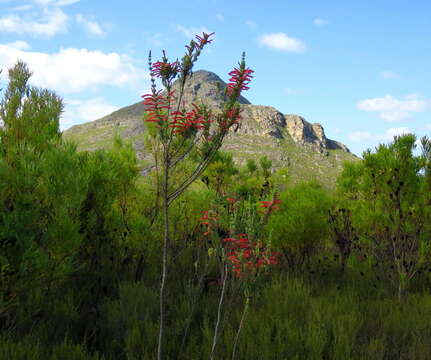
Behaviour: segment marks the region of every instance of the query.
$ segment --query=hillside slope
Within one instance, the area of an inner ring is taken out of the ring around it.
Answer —
[[[232,152],[236,162],[243,163],[249,158],[257,159],[262,156],[266,156],[272,160],[274,168],[288,167],[291,181],[315,179],[327,187],[332,189],[336,177],[340,172],[344,161],[354,161],[360,159],[349,151],[346,146],[336,141],[326,138],[323,127],[319,124],[311,124],[298,115],[280,113],[275,108],[267,106],[253,105],[245,98],[241,97],[242,116],[241,125],[235,132],[231,132],[226,139],[222,149]],[[132,140],[138,157],[143,167],[151,162],[151,155],[145,152],[142,134],[145,132],[145,125],[142,119],[145,108],[141,102],[120,109],[100,119],[87,123],[74,126],[64,132],[64,138],[77,143],[79,150],[92,151],[99,149],[111,147],[114,132],[118,132],[123,138]],[[220,108],[222,101],[218,88],[222,89],[227,85],[216,74],[203,70],[199,70],[194,73],[192,78],[186,83],[184,99],[186,104],[196,101],[201,101],[215,108]]]

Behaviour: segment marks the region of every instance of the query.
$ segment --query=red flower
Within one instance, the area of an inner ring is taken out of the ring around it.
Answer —
[[[159,92],[152,94],[146,94],[142,96],[144,99],[143,103],[146,107],[146,116],[145,121],[159,123],[166,123],[168,119],[168,113],[171,106],[171,100],[175,98],[173,90],[166,95],[163,95]]]
[[[247,90],[250,88],[247,86],[253,77],[251,74],[255,71],[248,68],[244,68],[240,67],[241,68],[236,68],[228,74],[231,77],[227,86],[227,92],[229,96],[236,92],[240,93],[243,90]]]
[[[263,208],[267,208],[271,206],[272,202],[270,201],[260,201],[261,203],[261,207]]]
[[[282,202],[278,199],[274,199],[273,201],[260,201],[261,204],[260,207],[269,209],[268,210],[268,212],[269,212],[280,209],[279,208],[279,206],[273,204],[279,204]]]
[[[167,80],[172,80],[176,76],[179,71],[179,63],[176,61],[172,63],[157,61],[159,62],[155,62],[152,66],[151,69],[153,76],[161,78]]]
[[[209,40],[209,37],[215,34],[213,32],[209,34],[205,34],[207,33],[203,32],[202,37],[198,35],[195,36],[195,37],[198,41],[197,47],[198,46],[201,50],[203,47],[203,46],[212,42],[212,40]]]
[[[209,119],[211,118],[211,114],[209,114],[208,118],[205,117],[200,108],[196,104],[192,104],[193,108],[190,112],[185,112],[177,111],[172,113],[173,120],[169,126],[170,127],[176,129],[172,132],[177,133],[182,133],[190,129],[194,129],[197,130],[205,128],[205,125],[213,121]]]

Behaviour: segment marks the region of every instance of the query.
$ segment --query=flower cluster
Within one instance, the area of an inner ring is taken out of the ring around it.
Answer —
[[[217,220],[217,218],[214,213],[209,210],[205,210],[207,211],[203,211],[203,215],[199,220],[203,221],[200,224],[206,227],[206,230],[203,235],[206,236],[208,236],[211,232],[212,227]]]
[[[192,104],[193,109],[190,111],[176,111],[169,114],[174,100],[175,102],[174,91],[170,91],[167,96],[159,93],[153,94],[147,94],[143,96],[144,100],[143,103],[146,107],[146,121],[157,123],[159,128],[166,124],[171,120],[167,127],[173,128],[173,133],[183,133],[191,129],[198,130],[203,129],[212,122],[212,114],[210,113],[203,112],[201,108],[195,104]],[[168,119],[170,115],[172,119]]]
[[[281,200],[277,199],[272,200],[274,201],[260,201],[261,204],[260,207],[268,210],[265,211],[271,212],[275,210],[278,210],[279,208],[278,204],[282,203],[281,202]]]
[[[158,61],[154,63],[151,67],[152,75],[159,78],[165,79],[168,81],[170,81],[175,78],[179,71],[179,65],[178,61],[176,61],[172,63],[167,62],[167,60],[165,61]]]
[[[279,252],[271,252],[260,242],[251,242],[248,238],[246,234],[238,234],[237,237],[224,238],[223,242],[227,252],[227,258],[233,267],[233,271],[236,277],[241,278],[248,274],[257,274],[258,271],[270,265],[278,264],[278,260]]]
[[[168,119],[168,112],[170,108],[171,100],[174,96],[173,92],[169,92],[167,96],[159,93],[147,94],[142,96],[144,99],[143,103],[146,107],[146,122],[154,122],[159,124],[165,123]]]
[[[227,203],[234,204],[237,200],[235,198],[231,197],[227,197],[226,200],[229,202]]]
[[[203,33],[202,37],[198,35],[195,36],[198,41],[197,47],[198,46],[201,50],[204,46],[205,45],[210,43],[214,40],[209,40],[209,36],[210,38],[213,34],[214,36],[214,32],[207,34],[203,32]]]
[[[248,68],[241,66],[238,68],[234,68],[234,70],[229,73],[230,78],[227,87],[227,94],[230,96],[235,93],[239,93],[243,90],[247,90],[249,89],[248,85],[251,80],[253,76],[251,75],[254,71]]]
[[[177,111],[172,113],[173,120],[169,126],[175,129],[173,133],[183,133],[190,129],[194,129],[198,130],[200,129],[204,129],[206,125],[211,123],[214,120],[211,120],[211,116],[207,116],[202,112],[200,107],[195,104],[192,104],[193,109],[189,112],[183,111]]]

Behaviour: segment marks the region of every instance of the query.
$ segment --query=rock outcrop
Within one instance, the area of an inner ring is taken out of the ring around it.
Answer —
[[[325,176],[329,179],[340,171],[343,160],[353,160],[357,159],[348,149],[345,145],[327,138],[321,125],[309,123],[299,115],[283,114],[273,107],[256,105],[251,104],[245,97],[241,97],[239,101],[242,109],[240,125],[235,131],[231,131],[225,140],[222,149],[232,152],[236,162],[242,163],[248,158],[258,158],[265,155],[272,160],[274,168],[287,167],[297,174],[298,179],[306,177],[314,173],[313,178],[320,179]],[[84,124],[75,126],[64,132],[64,136],[77,143],[80,150],[93,150],[110,147],[114,132],[118,133],[124,138],[132,140],[138,157],[142,164],[153,162],[150,155],[146,153],[142,134],[147,129],[142,117],[146,107],[140,102],[120,109],[100,119]],[[194,102],[203,102],[215,110],[220,109],[223,103],[223,91],[227,84],[214,73],[202,70],[193,73],[193,77],[186,82],[183,100],[187,108]],[[175,82],[173,89],[178,91],[179,84]]]
[[[349,152],[349,149],[342,143],[326,138],[322,124],[316,123],[311,124],[302,117],[297,115],[285,114],[286,123],[286,127],[289,134],[295,142],[295,143],[306,146],[310,146],[316,149],[316,151],[323,152],[326,150],[333,150],[338,149]]]

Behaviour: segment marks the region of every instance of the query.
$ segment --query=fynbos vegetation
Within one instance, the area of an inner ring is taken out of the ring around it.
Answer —
[[[317,181],[290,181],[287,169],[264,155],[235,163],[233,153],[221,147],[225,140],[235,143],[235,130],[241,123],[241,94],[251,80],[252,71],[246,67],[244,57],[230,75],[229,85],[219,90],[220,106],[215,108],[203,104],[182,102],[182,91],[203,48],[211,42],[209,34],[203,34],[190,42],[181,61],[170,62],[164,53],[161,61],[149,63],[154,85],[150,94],[144,96],[145,148],[151,152],[153,161],[143,175],[132,143],[115,136],[109,149],[78,152],[76,144],[64,139],[58,127],[63,107],[62,99],[50,91],[29,86],[30,69],[21,61],[8,70],[9,81],[0,104],[0,329],[0,359],[113,359],[430,359],[431,346],[431,140],[424,137],[418,150],[414,134],[404,135],[363,154],[363,159],[345,163],[340,175],[330,187]],[[165,92],[156,91],[156,77],[160,78]]]

